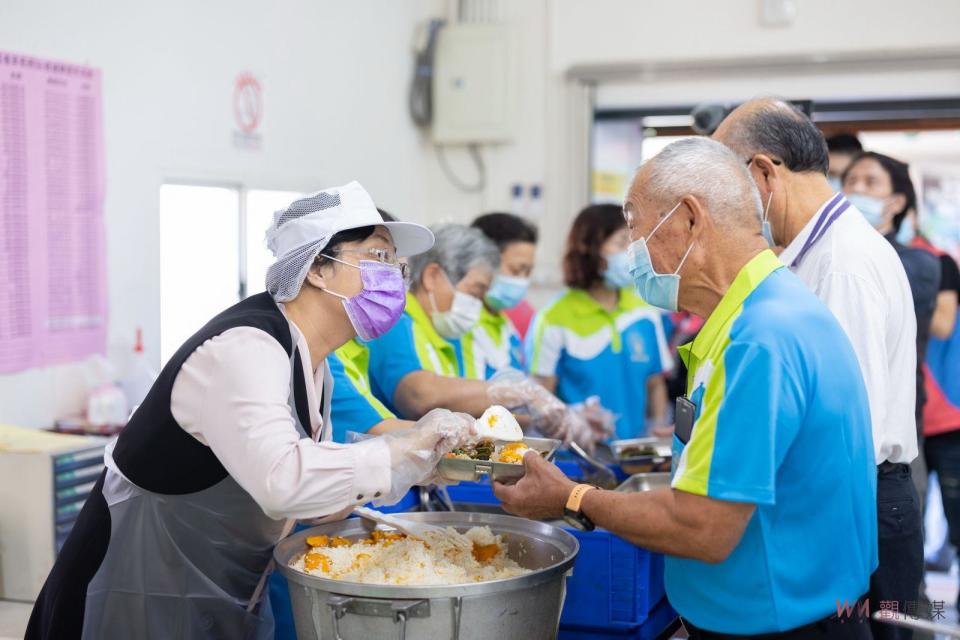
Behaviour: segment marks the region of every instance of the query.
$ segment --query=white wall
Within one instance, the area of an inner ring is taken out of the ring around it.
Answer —
[[[760,1],[738,0],[692,0],[685,2],[638,2],[631,0],[593,0],[586,2],[550,0],[555,8],[553,25],[557,44],[552,61],[553,68],[561,72],[577,65],[607,65],[735,58],[759,59],[791,55],[814,56],[870,51],[892,59],[921,50],[958,46],[960,42],[960,4],[951,0],[923,0],[915,3],[897,0],[795,0],[796,20],[788,27],[762,27],[759,22]]]
[[[219,179],[265,188],[309,190],[357,178],[367,186],[377,202],[402,217],[429,223],[441,219],[467,221],[484,210],[509,208],[512,183],[542,184],[545,198],[535,296],[540,300],[560,283],[560,254],[569,223],[586,201],[588,127],[592,96],[619,106],[718,98],[735,99],[792,88],[820,97],[865,86],[871,95],[893,96],[960,91],[957,52],[960,47],[960,3],[950,0],[905,3],[899,0],[799,0],[796,23],[783,29],[758,26],[758,2],[750,0],[697,0],[682,3],[665,0],[491,0],[497,15],[514,29],[517,90],[515,133],[512,143],[483,148],[489,183],[480,194],[459,193],[444,177],[426,137],[412,126],[405,109],[414,26],[424,18],[445,15],[456,2],[437,0],[296,0],[266,4],[250,0],[152,3],[7,0],[0,5],[0,48],[99,66],[104,72],[108,186],[106,204],[110,273],[111,350],[122,354],[130,346],[135,326],[144,326],[149,356],[158,359],[159,285],[157,230],[158,187],[165,178]],[[0,377],[0,419],[40,426],[79,402],[72,367],[58,368]],[[264,148],[258,153],[233,148],[232,82],[245,69],[258,75],[265,90]],[[449,157],[466,181],[473,167],[454,149]],[[573,78],[590,78],[598,83],[594,92]],[[788,79],[780,67],[786,60],[794,66]],[[748,75],[737,70],[742,65],[753,66]]]
[[[218,179],[264,188],[312,190],[358,178],[381,205],[409,218],[428,210],[431,157],[406,112],[406,95],[412,64],[411,43],[415,23],[445,9],[439,0],[290,1],[271,3],[237,0],[138,2],[111,0],[96,3],[43,0],[7,0],[0,5],[0,49],[88,64],[103,69],[107,186],[105,206],[109,273],[109,342],[112,353],[123,354],[132,346],[135,327],[144,327],[148,355],[157,362],[159,346],[158,190],[162,180],[172,178]],[[48,426],[56,415],[81,408],[83,386],[77,384],[78,367],[67,366],[0,376],[0,420],[35,426]],[[233,148],[232,88],[235,77],[246,69],[257,75],[264,89],[263,149],[257,153]]]

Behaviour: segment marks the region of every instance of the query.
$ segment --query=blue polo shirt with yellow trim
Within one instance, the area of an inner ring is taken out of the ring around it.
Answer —
[[[459,340],[450,340],[455,348],[461,377],[483,380],[489,379],[498,371],[510,368],[523,371],[523,345],[518,333],[504,311],[492,312],[483,306],[480,318],[476,326]]]
[[[353,339],[345,344],[327,358],[334,382],[331,406],[331,417],[333,428],[333,441],[338,442],[346,442],[346,431],[365,433],[384,420],[396,417],[372,392],[369,377],[369,352],[366,346],[357,339]]]
[[[398,385],[405,376],[416,371],[425,370],[441,375],[457,377],[459,370],[455,347],[436,332],[428,315],[414,295],[408,292],[404,314],[392,328],[382,336],[367,343],[370,354],[369,377],[373,393],[393,414],[402,415],[395,407],[395,396]],[[416,420],[420,416],[402,416]]]
[[[601,404],[617,416],[616,438],[634,438],[646,434],[647,379],[672,367],[672,360],[665,334],[660,311],[645,303],[632,287],[620,290],[617,308],[612,312],[606,309],[583,289],[568,289],[537,314],[527,335],[525,348],[530,374],[557,378],[556,396],[568,403],[579,403],[594,395],[600,398]]]
[[[694,427],[686,445],[675,436],[673,489],[721,500],[752,503],[757,507],[739,543],[725,561],[717,564],[667,557],[665,577],[668,596],[675,609],[701,629],[730,634],[755,634],[793,629],[836,613],[838,602],[853,601],[868,592],[870,575],[877,566],[876,477],[868,402],[858,362],[846,335],[826,306],[769,251],[761,252],[743,267],[691,345],[682,346],[680,354],[688,366],[688,397],[696,406]]]

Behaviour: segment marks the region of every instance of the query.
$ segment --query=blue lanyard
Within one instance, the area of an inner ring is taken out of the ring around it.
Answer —
[[[810,249],[825,235],[827,231],[837,218],[849,208],[850,204],[843,196],[842,194],[838,193],[828,203],[819,217],[811,233],[805,242],[797,256],[790,265],[791,268],[796,268]]]

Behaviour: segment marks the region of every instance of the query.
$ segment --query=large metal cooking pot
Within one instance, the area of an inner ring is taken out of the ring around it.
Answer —
[[[289,562],[307,549],[305,538],[312,535],[338,535],[353,539],[365,537],[371,529],[370,523],[357,518],[315,527],[290,536],[275,547],[274,556],[278,569],[288,580],[297,635],[300,640],[368,640],[372,638],[482,640],[493,638],[520,638],[538,640],[556,637],[565,591],[565,579],[571,570],[579,548],[576,538],[562,529],[543,523],[504,515],[480,513],[405,513],[403,517],[443,526],[453,526],[462,531],[474,526],[489,526],[494,533],[503,535],[510,557],[533,572],[519,577],[479,583],[434,586],[372,585],[323,578],[303,573],[288,566]]]

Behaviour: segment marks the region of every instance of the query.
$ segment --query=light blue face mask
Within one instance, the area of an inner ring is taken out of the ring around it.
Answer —
[[[492,308],[496,310],[510,309],[518,305],[525,296],[530,283],[529,279],[502,274],[498,274],[494,278],[490,288],[485,297],[486,303]]]
[[[916,231],[913,222],[908,218],[902,221],[899,229],[896,235],[897,242],[905,246],[909,246],[912,243],[916,236]]]
[[[681,203],[677,203],[670,211],[654,228],[646,238],[641,238],[632,243],[628,250],[631,264],[630,271],[639,295],[649,304],[670,311],[677,311],[680,279],[679,273],[693,247],[693,241],[688,247],[675,271],[669,274],[661,274],[656,272],[653,266],[647,243],[659,228],[679,207]]]
[[[842,179],[837,176],[828,176],[827,180],[834,192],[838,192],[842,191]]]
[[[847,194],[846,199],[861,213],[871,226],[878,227],[884,220],[885,199],[859,194]]]
[[[626,250],[606,257],[607,266],[603,273],[604,282],[607,288],[617,290],[630,286],[633,282],[630,271],[630,261]]]

